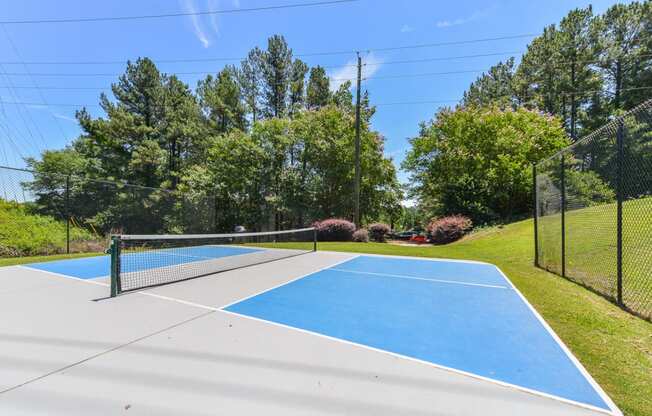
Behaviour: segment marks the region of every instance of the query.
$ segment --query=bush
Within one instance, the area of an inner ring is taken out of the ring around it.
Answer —
[[[385,237],[391,230],[388,224],[382,223],[374,223],[368,226],[370,238],[374,241],[379,242],[385,242]]]
[[[365,229],[360,229],[354,232],[352,237],[354,242],[369,242],[369,234],[367,230]]]
[[[436,244],[445,244],[453,242],[464,236],[472,227],[472,223],[470,219],[461,215],[453,215],[432,220],[428,225],[427,229],[432,241]]]
[[[327,219],[320,222],[316,222],[314,225],[317,231],[319,241],[351,241],[355,230],[355,225],[351,222],[344,219],[333,218],[331,219]]]

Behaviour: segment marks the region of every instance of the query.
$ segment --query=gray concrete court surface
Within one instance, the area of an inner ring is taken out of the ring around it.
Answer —
[[[78,280],[18,266],[0,268],[0,415],[307,415],[597,415],[603,413],[365,347],[225,312],[219,308],[355,256],[341,253],[317,252],[107,299],[109,291],[106,280]]]

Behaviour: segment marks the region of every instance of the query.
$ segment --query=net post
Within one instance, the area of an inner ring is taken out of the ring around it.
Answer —
[[[313,228],[313,251],[317,251],[317,229],[315,228]]]
[[[622,245],[623,235],[623,226],[622,219],[623,215],[622,208],[624,196],[623,187],[624,136],[624,119],[619,119],[616,137],[617,145],[617,170],[616,175],[617,189],[616,193],[617,197],[617,278],[617,304],[621,306],[623,305],[622,295],[623,289],[623,269],[622,265],[623,249]]]
[[[120,272],[120,240],[118,236],[112,236],[111,239],[110,249],[111,259],[111,290],[110,296],[115,297],[121,292],[119,270]]]
[[[534,266],[539,268],[539,259],[538,236],[538,211],[537,186],[536,182],[537,176],[536,163],[532,164],[533,186],[533,215],[534,237]]]

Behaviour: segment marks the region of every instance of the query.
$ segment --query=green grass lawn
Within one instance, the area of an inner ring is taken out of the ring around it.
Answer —
[[[349,243],[327,242],[319,243],[319,250],[325,250],[407,256],[467,259],[490,262],[500,267],[542,315],[626,415],[652,415],[652,323],[646,321],[627,313],[605,299],[567,280],[533,266],[533,230],[532,221],[528,220],[501,227],[490,228],[475,233],[456,243],[444,246],[402,246],[385,243]],[[11,259],[0,259],[0,265],[25,263],[56,258],[52,256]],[[297,244],[295,248],[306,248],[306,244]],[[294,247],[291,243],[283,246],[289,248]],[[79,256],[55,256],[62,258]]]

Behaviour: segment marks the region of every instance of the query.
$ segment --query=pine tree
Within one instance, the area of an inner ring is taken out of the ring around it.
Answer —
[[[305,78],[308,71],[308,67],[304,62],[297,58],[293,63],[291,76],[290,91],[289,114],[291,116],[305,106],[306,98]]]
[[[605,76],[607,84],[613,91],[613,109],[632,108],[637,103],[623,98],[623,89],[638,87],[636,80],[645,67],[652,63],[652,57],[645,55],[652,52],[646,48],[646,38],[652,36],[646,29],[646,21],[648,25],[652,17],[644,14],[645,6],[637,2],[626,5],[617,4],[609,8],[605,14],[596,19],[596,31],[599,35],[600,49],[600,66]],[[647,5],[648,11],[652,3],[648,1]]]
[[[501,109],[517,107],[513,85],[514,69],[514,58],[509,58],[505,63],[501,62],[491,67],[487,73],[483,73],[480,77],[473,82],[469,88],[464,94],[462,101],[464,106],[476,106],[480,107],[492,104],[497,104]]]
[[[243,98],[248,110],[252,116],[252,124],[256,122],[259,118],[263,79],[262,72],[262,61],[263,51],[256,47],[249,52],[246,59],[241,62],[241,67],[238,73],[238,79]]]
[[[320,108],[328,104],[331,95],[330,90],[329,79],[324,68],[320,66],[311,68],[309,78],[307,89],[307,107],[312,110]]]
[[[236,69],[231,66],[226,66],[223,70],[219,72],[216,78],[209,75],[198,83],[197,92],[202,107],[209,120],[218,132],[223,133],[227,132],[233,129],[245,130],[246,126],[245,109],[242,100],[240,87],[237,81]]]
[[[262,72],[264,79],[264,90],[263,111],[266,117],[272,117],[281,118],[287,115],[289,86],[292,70],[292,52],[284,38],[279,35],[275,35],[268,39],[268,49],[262,53]]]

